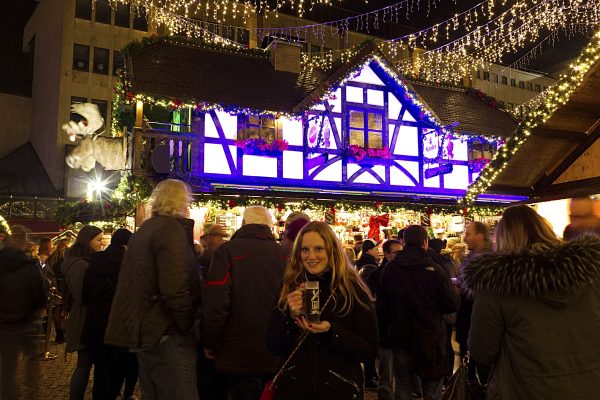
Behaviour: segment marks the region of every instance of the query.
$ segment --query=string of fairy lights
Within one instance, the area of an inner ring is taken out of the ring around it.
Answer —
[[[560,28],[585,31],[585,26],[594,25],[598,22],[598,4],[580,1],[546,0],[521,13],[523,16],[492,29],[487,26],[481,27],[450,43],[420,54],[416,57],[398,63],[400,70],[406,73],[415,72],[423,79],[433,81],[441,81],[458,82],[473,70],[480,68],[488,68],[491,63],[500,63],[505,54],[514,53],[524,48],[529,44],[538,40],[540,32],[544,29],[553,31]]]
[[[537,108],[530,111],[519,126],[516,133],[500,149],[489,164],[482,172],[477,180],[469,187],[463,200],[466,205],[473,204],[479,195],[485,192],[508,164],[509,160],[516,154],[532,133],[534,129],[548,120],[558,108],[566,104],[573,93],[580,85],[588,71],[600,58],[600,30],[598,30],[591,41],[576,61],[569,66],[569,70],[561,76],[557,83],[548,89],[543,103]]]

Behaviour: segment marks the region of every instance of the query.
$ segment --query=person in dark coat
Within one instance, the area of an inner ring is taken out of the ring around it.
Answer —
[[[378,395],[378,399],[383,400],[390,400],[394,399],[393,380],[393,354],[391,346],[386,337],[380,335],[380,347],[377,361],[378,383],[377,387]],[[391,239],[385,242],[382,246],[384,257],[378,269],[372,272],[369,276],[366,282],[376,299],[379,285],[384,269],[388,263],[395,259],[396,255],[402,250],[402,245],[399,240]]]
[[[274,385],[274,398],[290,400],[299,399],[363,399],[363,375],[361,364],[372,362],[377,355],[378,339],[376,316],[368,288],[348,262],[342,247],[330,226],[324,222],[309,222],[300,232],[284,275],[283,286],[276,307],[272,312],[267,335],[267,345],[270,351],[286,360],[292,353],[303,335],[308,335],[292,356]],[[308,311],[303,304],[303,290],[307,281],[317,281],[319,285],[320,322],[309,322],[305,316]]]
[[[197,342],[192,332],[200,300],[200,279],[193,248],[193,220],[185,219],[191,199],[190,189],[183,181],[167,179],[158,184],[152,193],[152,217],[145,221],[130,239],[121,267],[105,336],[105,344],[126,348],[137,353],[140,383],[144,398],[197,400]]]
[[[368,286],[369,279],[373,273],[376,273],[379,264],[377,260],[378,252],[378,243],[373,239],[367,238],[362,243],[360,256],[356,263],[356,268],[360,276]],[[378,378],[374,360],[372,363],[365,364],[364,373],[365,371],[365,389],[376,389],[378,385]]]
[[[135,354],[129,353],[127,349],[116,348],[104,344],[104,336],[117,283],[119,270],[124,256],[127,244],[132,234],[128,229],[119,229],[113,233],[110,244],[106,250],[91,255],[89,266],[85,272],[83,284],[83,303],[87,309],[81,340],[82,344],[94,354],[95,365],[94,380],[94,400],[115,400],[120,394],[120,389],[128,373],[128,367],[135,369],[135,378],[133,385],[129,384],[123,396],[126,400],[133,395],[133,391],[137,377],[137,360]]]
[[[411,391],[410,386],[411,376],[415,373],[420,376],[424,400],[438,400],[440,395],[442,380],[448,369],[448,354],[446,344],[446,327],[442,315],[454,312],[458,309],[460,300],[447,275],[439,266],[435,265],[427,253],[428,240],[426,228],[416,225],[411,225],[404,230],[405,247],[386,267],[378,290],[377,307],[380,329],[391,345],[394,353],[394,373],[400,399],[409,399]]]
[[[469,338],[469,350],[478,363],[492,367],[487,386],[487,398],[502,400],[557,400],[568,399],[587,400],[598,399],[600,391],[600,346],[598,333],[600,328],[600,241],[595,237],[567,243],[561,242],[553,232],[549,224],[530,207],[524,205],[507,208],[495,229],[497,253],[488,253],[473,259],[464,271],[465,284],[476,293]]]
[[[460,265],[457,286],[460,290],[461,302],[460,307],[456,315],[456,340],[459,344],[460,348],[460,355],[462,360],[468,352],[468,339],[471,322],[471,318],[474,301],[474,292],[465,289],[462,283],[462,273],[474,258],[483,253],[491,251],[492,244],[489,232],[489,228],[484,222],[476,221],[467,225],[465,231],[465,241],[470,252]],[[482,384],[486,384],[489,371],[483,366],[478,366],[474,359],[468,365],[468,379],[471,381],[478,381]]]
[[[34,387],[38,383],[34,380],[39,376],[39,362],[30,358],[36,355],[36,346],[30,334],[40,333],[35,330],[35,323],[46,303],[46,287],[42,276],[36,262],[27,256],[25,252],[28,241],[28,229],[19,225],[13,225],[7,247],[0,249],[0,399],[18,399],[28,397],[19,391],[21,384],[17,382],[17,361],[20,354],[24,355],[28,375],[23,380],[31,383]],[[42,353],[40,348],[37,354]]]
[[[214,357],[216,370],[226,373],[231,399],[258,399],[265,382],[272,377],[276,367],[276,358],[266,350],[265,335],[271,309],[282,280],[286,256],[284,248],[277,244],[270,228],[274,222],[267,208],[256,206],[246,208],[243,215],[242,227],[235,232],[230,241],[222,245],[214,255],[204,286],[202,312],[202,336],[207,357]]]
[[[61,267],[66,283],[64,302],[70,304],[69,310],[69,318],[66,325],[66,352],[77,352],[77,364],[72,374],[70,385],[70,400],[82,400],[85,395],[91,370],[94,363],[94,354],[81,343],[81,335],[87,311],[82,299],[83,291],[83,281],[85,272],[88,267],[90,255],[103,249],[103,232],[100,228],[90,225],[85,225],[78,233],[75,242],[72,247],[65,251],[65,256]]]

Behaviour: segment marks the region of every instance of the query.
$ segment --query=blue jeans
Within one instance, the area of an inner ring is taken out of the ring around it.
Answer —
[[[168,339],[149,349],[137,353],[140,383],[144,400],[168,400],[172,399],[183,400],[199,400],[197,385],[197,344],[191,335],[170,335]]]
[[[414,358],[410,352],[398,349],[393,349],[393,365],[396,388],[396,400],[407,400],[411,399],[411,377],[416,371],[416,367]],[[428,380],[421,378],[421,384],[423,396],[423,400],[439,400],[441,395],[442,379]]]
[[[85,349],[77,351],[77,363],[72,375],[70,383],[70,400],[83,400],[84,398],[88,383],[91,369],[94,364],[94,355],[90,350]]]
[[[394,395],[393,384],[394,380],[393,369],[393,350],[386,348],[380,348],[377,363],[379,379],[378,382],[378,400],[394,400]]]

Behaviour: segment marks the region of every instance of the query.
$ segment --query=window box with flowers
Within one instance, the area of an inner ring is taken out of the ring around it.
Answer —
[[[391,153],[387,147],[384,147],[380,149],[372,148],[366,148],[356,145],[351,145],[347,148],[346,153],[348,162],[358,164],[362,167],[372,167],[376,165],[391,165],[393,162]]]
[[[244,140],[239,140],[235,141],[236,146],[242,149],[245,155],[252,155],[270,157],[276,157],[281,156],[288,147],[288,142],[285,140],[277,139],[272,141],[268,141],[262,138],[251,138]]]

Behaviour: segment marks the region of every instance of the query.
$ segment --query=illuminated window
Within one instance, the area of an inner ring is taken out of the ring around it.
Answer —
[[[383,117],[382,113],[376,112],[370,110],[350,109],[348,115],[349,144],[363,147],[379,149],[383,147]]]
[[[260,117],[249,115],[245,119],[244,128],[242,132],[242,139],[261,138],[269,142],[277,139],[281,139],[282,133],[280,129],[278,129],[278,125],[274,119],[270,117]]]
[[[492,159],[495,152],[495,145],[484,141],[478,141],[476,140],[469,143],[468,152],[468,159],[469,161],[483,158],[488,159]]]

